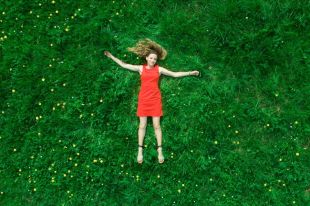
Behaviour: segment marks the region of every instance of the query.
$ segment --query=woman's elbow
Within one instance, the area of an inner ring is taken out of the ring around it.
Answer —
[[[125,63],[123,62],[122,61],[119,65],[123,68],[127,69],[128,67],[129,66]]]
[[[171,76],[175,78],[178,78],[180,76],[176,73],[173,73]]]

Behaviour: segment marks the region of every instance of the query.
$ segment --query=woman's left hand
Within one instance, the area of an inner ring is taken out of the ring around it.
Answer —
[[[189,74],[194,75],[198,76],[199,75],[199,71],[191,71],[192,72]]]

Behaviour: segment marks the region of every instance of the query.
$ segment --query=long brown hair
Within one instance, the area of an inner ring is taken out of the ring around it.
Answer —
[[[153,41],[148,38],[144,38],[146,39],[139,40],[134,47],[128,47],[127,50],[136,54],[140,57],[146,58],[149,54],[154,53],[158,56],[158,58],[162,60],[166,58],[167,52],[162,46],[157,43]]]

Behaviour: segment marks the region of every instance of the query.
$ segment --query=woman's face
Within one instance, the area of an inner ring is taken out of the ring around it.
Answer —
[[[150,53],[152,54],[148,54],[150,55],[146,57],[147,62],[149,66],[154,66],[156,64],[157,60],[157,55],[153,53]]]

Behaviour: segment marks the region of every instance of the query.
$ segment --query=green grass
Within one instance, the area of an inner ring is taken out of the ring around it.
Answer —
[[[0,53],[1,57],[0,114],[0,205],[203,205],[309,205],[310,173],[310,139],[309,108],[310,83],[309,54],[310,50],[309,1],[251,1],[247,0],[193,1],[59,1],[3,1],[0,5]],[[187,77],[175,78],[162,76],[160,82],[164,115],[161,121],[165,161],[163,165],[158,164],[154,129],[149,118],[145,139],[144,164],[139,166],[136,161],[139,118],[136,116],[137,100],[140,84],[139,74],[123,69],[102,54],[106,49],[126,63],[143,64],[142,60],[126,50],[142,38],[150,38],[163,46],[168,52],[167,58],[158,64],[174,72],[200,70],[202,77]]]

